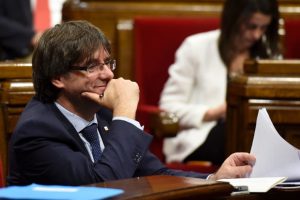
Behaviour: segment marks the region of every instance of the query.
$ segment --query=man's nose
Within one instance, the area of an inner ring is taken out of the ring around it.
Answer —
[[[106,64],[104,65],[102,70],[99,70],[99,75],[101,78],[102,79],[112,79],[114,77],[114,73],[113,72],[110,68],[108,64],[107,66]]]

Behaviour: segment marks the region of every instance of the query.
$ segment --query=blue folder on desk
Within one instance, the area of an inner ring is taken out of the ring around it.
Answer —
[[[83,200],[81,199],[90,200],[95,200],[102,199],[118,195],[124,192],[120,189],[105,188],[95,187],[71,186],[63,186],[53,185],[49,186],[34,184],[27,186],[12,186],[0,189],[0,198],[13,199],[42,199],[55,200],[59,199],[70,200]]]

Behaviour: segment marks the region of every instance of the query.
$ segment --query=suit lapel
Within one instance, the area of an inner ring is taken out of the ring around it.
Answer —
[[[112,112],[108,109],[104,107],[101,107],[101,108],[97,113],[98,129],[102,138],[104,145],[107,143],[107,137],[109,136],[110,130],[109,131],[111,120],[112,122]]]
[[[108,136],[110,131],[109,129],[109,125],[106,121],[102,119],[97,115],[98,127],[98,129],[99,131],[104,144],[105,146],[107,137]]]
[[[89,157],[89,154],[85,146],[78,133],[71,123],[69,121],[60,111],[53,103],[49,105],[51,110],[52,110],[57,117],[62,123],[63,125],[66,129],[69,134],[70,132],[69,136],[71,136],[74,140],[74,141],[78,147],[79,147],[81,152],[85,153],[85,155]]]

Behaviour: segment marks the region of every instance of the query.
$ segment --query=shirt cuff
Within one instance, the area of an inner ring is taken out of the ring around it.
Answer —
[[[206,178],[206,180],[210,180],[208,179],[214,174],[209,174]]]

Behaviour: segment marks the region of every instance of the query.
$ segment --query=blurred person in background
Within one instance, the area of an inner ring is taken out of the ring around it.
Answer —
[[[209,161],[219,166],[224,160],[225,156],[225,127],[226,105],[226,89],[228,76],[241,73],[243,72],[243,64],[246,59],[269,58],[280,58],[281,54],[278,30],[279,17],[278,4],[276,0],[227,0],[224,5],[221,20],[221,26],[220,30],[215,30],[190,36],[184,41],[177,51],[175,61],[169,68],[169,78],[166,83],[162,92],[160,100],[160,107],[164,110],[174,113],[179,117],[180,130],[176,136],[172,138],[168,138],[164,140],[163,151],[166,157],[167,162],[185,162],[199,160]]]
[[[48,28],[49,28],[56,24],[61,22],[61,12],[62,6],[65,0],[0,0],[0,30],[1,28],[0,37],[0,61],[7,60],[11,60],[19,58],[25,58],[31,54],[33,49],[42,33]]]

